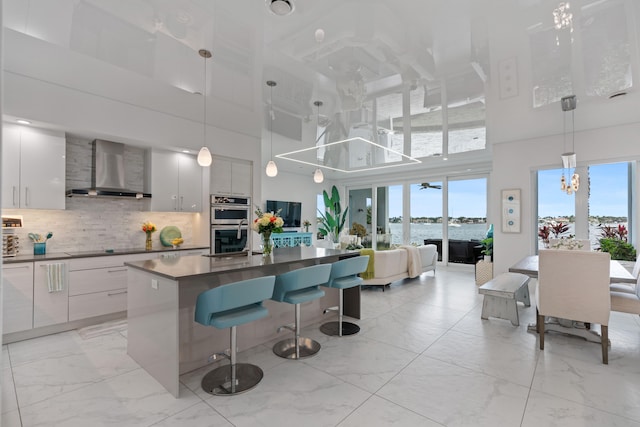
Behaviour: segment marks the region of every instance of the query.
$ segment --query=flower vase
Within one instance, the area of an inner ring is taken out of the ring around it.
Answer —
[[[146,234],[145,249],[145,250],[149,251],[152,250],[152,243],[151,232],[147,232]]]
[[[272,253],[274,247],[274,243],[271,237],[271,233],[270,233],[265,232],[261,234],[262,240],[262,253],[263,257],[270,257]]]

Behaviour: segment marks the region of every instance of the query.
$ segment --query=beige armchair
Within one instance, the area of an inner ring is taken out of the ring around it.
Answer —
[[[537,318],[536,324],[539,335],[540,349],[544,351],[544,336],[545,316],[549,316],[587,323],[596,323],[601,325],[601,342],[603,363],[608,365],[608,325],[611,307],[611,300],[609,288],[610,274],[610,257],[609,253],[557,249],[559,250],[539,250],[539,264],[538,287],[536,294]]]

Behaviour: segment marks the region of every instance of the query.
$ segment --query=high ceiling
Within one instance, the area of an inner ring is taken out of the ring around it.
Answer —
[[[559,0],[289,0],[295,8],[291,14],[282,17],[271,13],[265,0],[4,0],[4,26],[186,92],[204,93],[203,60],[196,52],[204,47],[214,53],[207,66],[207,96],[256,113],[263,126],[263,140],[271,128],[275,134],[274,153],[314,146],[318,121],[335,122],[336,114],[341,114],[347,127],[355,111],[362,119],[362,109],[376,99],[376,118],[389,118],[386,131],[401,133],[407,116],[403,117],[402,96],[388,96],[405,93],[413,115],[412,126],[431,128],[441,126],[441,100],[450,107],[461,107],[450,120],[452,126],[462,120],[482,122],[475,109],[464,106],[488,102],[488,88],[497,86],[500,99],[517,94],[518,87],[509,87],[509,68],[530,65],[532,87],[528,88],[532,108],[542,108],[575,91],[585,96],[606,97],[619,90],[628,90],[632,85],[632,66],[637,60],[635,26],[636,0],[572,0],[568,12]],[[530,52],[528,64],[503,61],[524,48]],[[265,85],[266,79],[278,82],[272,91]],[[272,104],[276,120],[270,123],[268,113]],[[320,111],[313,105],[315,99],[324,101]],[[575,81],[577,63],[580,78]]]

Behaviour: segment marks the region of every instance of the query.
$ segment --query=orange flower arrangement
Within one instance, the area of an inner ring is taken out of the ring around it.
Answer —
[[[156,225],[150,222],[144,222],[142,226],[142,231],[146,233],[151,233],[156,231],[157,230]]]
[[[148,221],[143,223],[142,227],[142,231],[146,233],[145,249],[148,250],[152,250],[152,241],[151,234],[157,230],[156,225]]]

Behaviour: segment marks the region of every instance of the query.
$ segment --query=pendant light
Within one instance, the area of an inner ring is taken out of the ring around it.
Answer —
[[[274,117],[273,104],[273,87],[278,84],[274,81],[270,80],[265,83],[270,87],[270,107],[269,111],[270,135],[270,154],[271,160],[267,163],[266,168],[266,175],[269,177],[275,177],[278,172],[277,166],[273,160],[273,129],[272,129]]]
[[[561,178],[561,191],[566,192],[566,194],[570,195],[578,191],[579,187],[579,175],[575,171],[577,160],[576,153],[574,152],[575,144],[575,126],[574,113],[576,106],[576,95],[572,95],[561,98],[561,105],[563,112],[571,111],[572,117],[571,151],[565,151],[561,156],[563,165],[563,170]],[[565,113],[563,124],[563,148],[566,150],[566,115]],[[571,180],[569,183],[565,178],[565,169],[567,173],[567,177],[571,176]]]
[[[318,166],[315,171],[313,177],[314,182],[317,183],[322,183],[324,180],[324,176],[322,171],[319,166]],[[320,113],[320,108],[323,104],[323,102],[318,100],[313,103],[317,108],[318,113],[317,116],[317,126],[319,129]],[[318,157],[317,154],[317,150],[316,152],[316,162]]]
[[[207,59],[212,57],[211,52],[205,49],[200,49],[199,52],[200,56],[204,58],[204,87],[202,97],[203,95],[203,145],[198,154],[197,159],[198,164],[203,167],[209,167],[212,162],[212,156],[206,144],[207,143],[206,136],[206,98],[207,94],[206,87],[207,76],[206,69],[206,65]]]

